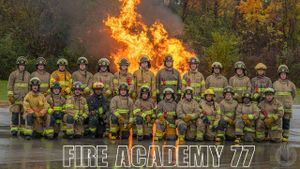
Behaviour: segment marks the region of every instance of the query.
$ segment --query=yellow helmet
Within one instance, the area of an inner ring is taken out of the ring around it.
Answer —
[[[62,58],[60,58],[59,60],[58,58],[57,65],[63,65],[68,66],[68,61],[66,59]]]
[[[106,58],[101,58],[100,60],[99,58],[98,65],[101,66],[109,66],[110,65],[110,61]]]
[[[87,66],[88,62],[88,59],[85,57],[79,57],[77,61],[78,66],[80,64],[86,64]]]
[[[31,87],[33,85],[38,85],[39,86],[41,82],[39,78],[38,77],[34,77],[30,79],[30,83]]]
[[[103,89],[104,88],[104,84],[101,82],[94,82],[92,86],[92,89]]]
[[[255,67],[255,70],[266,70],[267,68],[267,66],[266,65],[262,63],[258,63]]]
[[[204,92],[204,96],[209,95],[215,95],[215,93],[213,89],[206,89]]]
[[[214,62],[211,67],[214,68],[218,68],[222,69],[223,67],[223,65],[219,62]]]

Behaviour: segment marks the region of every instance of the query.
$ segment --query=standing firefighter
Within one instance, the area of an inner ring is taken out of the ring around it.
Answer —
[[[205,88],[205,80],[203,75],[198,70],[198,66],[200,62],[198,58],[196,57],[191,57],[188,62],[189,64],[190,70],[186,73],[183,75],[182,86],[183,89],[187,87],[188,86],[193,88],[194,90],[193,98],[197,101],[200,102],[201,98],[201,94],[204,92]]]
[[[212,67],[212,75],[208,76],[206,79],[206,86],[207,90],[209,88],[214,90],[216,97],[215,96],[215,101],[219,103],[223,98],[223,94],[224,86],[225,88],[228,84],[228,81],[226,77],[221,74],[222,68],[223,70],[223,65],[219,62],[214,62],[211,67]]]
[[[89,97],[88,97],[87,101],[89,109],[89,131],[90,135],[93,139],[95,137],[99,137],[101,138],[106,130],[105,127],[106,127],[105,122],[106,118],[106,114],[109,108],[108,102],[106,98],[103,96],[104,84],[100,82],[95,82],[92,86],[93,91],[93,95],[92,95]]]
[[[154,110],[156,106],[155,102],[151,99],[150,88],[147,86],[142,86],[140,92],[139,99],[137,99],[134,105],[134,109],[133,113],[135,118],[135,121],[137,129],[137,137],[139,141],[140,141],[144,139],[148,139],[152,138],[152,132],[153,124],[155,120],[156,115]]]
[[[261,108],[261,113],[258,120],[257,119],[256,130],[256,137],[257,141],[263,141],[265,138],[265,133],[267,133],[267,138],[268,138],[273,142],[281,142],[282,140],[282,119],[284,112],[283,106],[282,105],[278,100],[274,98],[275,90],[272,88],[268,88],[264,91],[265,95],[265,99],[259,104],[260,110]]]
[[[163,100],[158,103],[156,113],[157,111],[156,130],[156,131],[154,139],[157,140],[161,140],[165,136],[167,140],[173,141],[176,140],[176,122],[175,124],[177,117],[176,112],[176,108],[177,104],[175,100],[174,90],[170,88],[166,88],[163,92],[164,95]]]
[[[219,106],[214,100],[215,94],[213,90],[211,89],[207,89],[204,93],[204,99],[205,100],[201,101],[200,106],[202,110],[202,112],[198,121],[199,124],[197,128],[197,140],[200,141],[207,140],[211,141],[215,140],[220,143],[224,136],[223,132],[225,129],[224,122],[220,120],[220,110]],[[215,129],[217,129],[220,131],[216,137]],[[223,122],[223,123],[219,125],[219,123]]]
[[[109,60],[105,58],[100,58],[98,62],[98,67],[99,65],[98,71],[93,77],[93,83],[98,82],[100,82],[104,84],[104,91],[103,95],[110,100],[112,98],[113,84],[113,75],[110,71],[110,62]]]
[[[129,130],[134,120],[133,117],[133,104],[134,106],[133,100],[129,97],[128,93],[129,91],[128,86],[126,83],[122,83],[119,87],[119,92],[118,90],[119,95],[112,98],[110,105],[110,109],[112,113],[110,117],[110,137],[113,141],[119,137],[122,139],[128,139],[129,137]]]
[[[43,131],[44,121],[46,118],[48,107],[48,105],[45,96],[41,93],[39,92],[40,84],[41,84],[40,80],[36,77],[35,77],[30,80],[30,87],[31,91],[25,96],[23,104],[24,110],[25,125],[26,124],[24,131],[24,134],[26,139],[31,139],[33,136],[38,138],[42,136]]]
[[[126,58],[122,58],[119,63],[119,71],[114,74],[113,85],[114,83],[114,95],[118,95],[118,88],[121,83],[126,83],[128,85],[129,89],[129,95],[133,95],[132,94],[134,87],[133,75],[132,74],[128,72],[128,68],[130,64],[128,60]]]
[[[50,79],[50,86],[54,86],[52,85],[56,82],[59,82],[62,88],[62,93],[64,97],[65,97],[70,94],[72,86],[72,77],[69,71],[67,71],[68,61],[66,59],[62,58],[59,58],[57,62],[58,70],[56,70],[51,74]]]
[[[255,69],[257,72],[257,76],[251,79],[251,84],[252,88],[251,90],[253,94],[253,99],[257,102],[259,103],[260,102],[263,100],[263,95],[265,90],[268,88],[272,87],[272,83],[271,79],[265,76],[266,70],[267,70],[267,66],[266,65],[262,63],[258,63],[255,67]]]
[[[46,98],[46,99],[48,103],[48,114],[46,122],[46,129],[44,130],[44,134],[49,138],[57,138],[59,135],[60,129],[61,131],[63,117],[64,113],[63,111],[66,100],[65,99],[61,94],[61,91],[62,89],[59,83],[60,82],[55,82],[51,88],[50,87],[51,92]]]
[[[50,79],[50,75],[45,69],[45,67],[47,63],[46,59],[42,57],[38,57],[36,60],[36,71],[31,74],[31,78],[36,77],[40,79],[41,83],[40,88],[40,92],[46,96],[48,94]]]
[[[140,93],[140,90],[142,86],[149,86],[151,91],[151,95],[154,99],[156,95],[156,88],[155,77],[153,72],[149,70],[151,67],[150,61],[148,56],[144,55],[140,58],[139,62],[140,66],[138,70],[137,70],[133,73],[134,83],[134,91],[132,95],[134,100],[136,99],[138,93]]]
[[[82,137],[84,134],[85,130],[84,125],[88,117],[88,106],[86,100],[82,95],[83,91],[82,83],[80,82],[74,82],[72,89],[73,91],[73,95],[66,100],[65,109],[65,114],[63,118],[64,123],[66,123],[66,125],[65,136],[70,139],[74,138],[72,137],[78,138]]]
[[[30,77],[30,73],[25,70],[27,62],[26,58],[22,56],[19,56],[16,62],[17,68],[17,70],[13,71],[9,76],[7,87],[8,93],[8,99],[10,104],[10,108],[9,109],[12,114],[11,115],[11,132],[12,136],[16,136],[18,135],[18,131],[20,131],[20,134],[23,134],[23,128],[25,123],[23,117],[22,119],[24,109],[23,108],[22,103],[23,105],[23,100],[25,96],[28,91],[28,85]]]
[[[279,79],[273,83],[273,86],[276,92],[275,95],[276,99],[278,99],[283,105],[284,109],[283,124],[282,129],[283,127],[283,141],[286,142],[288,141],[290,125],[290,118],[292,118],[292,107],[294,100],[296,96],[296,87],[294,83],[289,80],[288,79],[287,74],[288,76],[289,71],[288,67],[285,65],[280,65],[278,68]]]
[[[244,141],[249,142],[253,142],[255,137],[255,122],[259,115],[259,111],[260,111],[256,104],[251,102],[251,93],[249,92],[245,92],[247,93],[244,93],[242,98],[243,102],[237,107],[235,127],[236,127],[235,132],[236,130],[236,135],[235,144],[240,144],[242,138],[243,136]]]
[[[193,99],[193,88],[189,87],[188,87],[184,90],[184,95],[182,100],[178,103],[176,110],[177,115],[178,119],[177,118],[176,123],[178,130],[178,137],[180,142],[184,142],[186,138],[186,140],[195,140],[196,138],[197,129],[200,125],[199,120],[197,120],[200,115],[201,112],[200,107],[197,101]]]
[[[73,72],[72,77],[73,81],[78,81],[82,83],[83,85],[83,94],[86,98],[87,97],[90,95],[90,91],[92,87],[92,82],[93,74],[88,71],[87,70],[88,61],[86,57],[79,57],[77,61],[77,65],[79,66],[79,70]]]
[[[181,98],[181,79],[179,71],[174,68],[173,67],[173,58],[171,55],[167,55],[164,59],[164,65],[165,67],[160,70],[157,74],[156,76],[157,96],[157,101],[159,102],[163,97],[163,90],[166,88],[172,88],[174,91],[176,95],[176,101],[178,102]]]
[[[243,102],[242,101],[242,97],[244,93],[252,91],[251,90],[251,83],[249,77],[246,76],[246,67],[244,63],[245,62],[239,61],[235,63],[235,72],[236,74],[232,77],[231,77],[229,81],[229,85],[233,87],[235,92],[235,100],[236,98],[239,103]]]
[[[238,102],[237,101],[233,99],[234,93],[234,89],[230,86],[226,86],[223,91],[224,99],[220,102],[221,118],[221,119],[225,120],[226,124],[226,129],[225,136],[226,140],[228,140],[233,141],[235,137],[235,123],[236,111],[238,106]],[[217,132],[219,132],[218,130]]]

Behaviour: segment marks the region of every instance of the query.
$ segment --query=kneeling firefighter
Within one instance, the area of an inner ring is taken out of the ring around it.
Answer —
[[[156,112],[157,114],[156,127],[156,131],[154,139],[156,140],[160,140],[164,138],[165,135],[166,139],[171,141],[176,140],[176,126],[175,122],[177,118],[176,112],[176,108],[177,104],[175,100],[175,93],[173,89],[171,88],[165,88],[163,92],[163,100],[159,102],[157,108]]]
[[[57,138],[61,129],[62,125],[62,121],[64,114],[63,110],[65,102],[66,102],[65,98],[63,97],[61,92],[62,90],[61,86],[60,86],[59,82],[55,82],[51,87],[51,91],[50,95],[47,96],[46,99],[48,103],[48,113],[46,123],[46,129],[44,130],[44,134],[45,134],[47,138]]]
[[[82,137],[84,134],[85,129],[84,126],[88,117],[88,106],[86,100],[82,95],[83,91],[82,83],[77,81],[78,82],[74,82],[72,89],[73,91],[73,95],[67,99],[65,106],[65,113],[66,113],[63,118],[64,122],[66,123],[66,127],[65,136],[70,139],[74,138],[72,137],[78,138]]]
[[[134,120],[133,119],[133,101],[129,96],[129,89],[127,84],[126,83],[122,83],[119,85],[119,89],[118,93],[119,95],[113,97],[110,104],[110,109],[112,113],[110,117],[110,137],[113,141],[114,140],[120,137],[122,139],[128,139],[129,137],[129,131]]]
[[[134,113],[135,121],[137,129],[137,139],[140,141],[144,139],[150,139],[152,136],[152,132],[153,124],[155,120],[156,115],[155,113],[155,109],[156,105],[154,100],[152,100],[150,92],[150,87],[146,86],[142,86],[140,91],[140,95],[138,100],[135,102],[134,107]]]
[[[103,137],[104,132],[106,131],[105,126],[106,128],[105,122],[106,118],[106,114],[108,111],[109,107],[107,99],[103,94],[104,88],[104,84],[100,82],[96,82],[92,84],[93,93],[94,94],[89,97],[88,97],[87,101],[89,109],[89,133],[92,138],[97,137]]]
[[[177,115],[178,119],[177,118],[176,123],[178,130],[178,137],[180,142],[184,142],[186,138],[186,140],[195,140],[197,127],[199,126],[199,124],[197,120],[200,115],[201,112],[200,107],[197,101],[193,99],[193,88],[187,86],[184,90],[184,94],[183,98],[178,104],[176,110]]]
[[[41,82],[38,78],[35,77],[30,80],[30,87],[31,91],[25,96],[23,103],[25,114],[24,113],[25,125],[24,134],[26,139],[30,139],[34,136],[35,137],[41,137],[43,132],[43,126],[47,111],[48,108],[46,99],[44,96],[39,90]]]

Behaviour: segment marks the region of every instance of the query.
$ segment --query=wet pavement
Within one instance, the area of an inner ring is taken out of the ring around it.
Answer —
[[[189,168],[184,166],[186,159],[187,161],[187,165],[193,166],[194,162],[188,164],[189,160],[193,161],[191,156],[184,160],[184,155],[185,147],[179,145],[175,142],[159,142],[145,141],[139,142],[134,139],[117,141],[113,142],[107,139],[89,139],[87,138],[71,140],[61,139],[56,140],[36,139],[28,141],[21,138],[11,138],[9,134],[9,129],[8,127],[9,121],[7,109],[0,109],[0,169],[5,168],[18,168],[22,169],[29,168],[45,168],[49,169],[54,168],[63,168],[63,165],[68,163],[63,161],[63,157],[67,160],[69,156],[63,155],[63,145],[80,145],[107,146],[107,150],[103,154],[99,153],[98,156],[102,156],[107,154],[107,160],[105,157],[104,161],[108,163],[108,167],[101,167],[104,168],[117,168],[113,166],[117,163],[120,163],[122,156],[122,149],[117,147],[122,145],[130,149],[137,145],[141,145],[146,149],[140,149],[139,152],[137,147],[134,152],[129,152],[129,158],[133,157],[130,169],[135,162],[136,165],[137,155],[139,154],[143,157],[149,156],[148,160],[154,158],[159,152],[161,156],[156,156],[159,166],[159,157],[166,159],[166,158],[170,157],[171,163],[163,165],[178,166],[173,168],[183,166],[182,168]],[[300,165],[300,106],[294,106],[294,116],[291,123],[291,131],[290,142],[287,144],[283,143],[279,144],[271,143],[255,143],[255,151],[249,168],[291,168],[298,169]],[[227,142],[224,146],[221,155],[219,168],[230,168],[232,164],[232,159],[236,159],[240,156],[235,155],[230,142]],[[203,161],[207,164],[209,168],[213,168],[213,157],[209,152],[208,159]],[[186,142],[185,145],[193,145],[194,147],[202,145],[212,145],[212,143],[204,143]],[[237,168],[243,168],[243,159],[247,155],[243,154],[238,164]],[[167,150],[166,145],[172,146],[172,148],[169,155]],[[249,153],[246,161],[249,161],[252,150],[249,147]],[[158,149],[149,149],[149,146],[153,146],[158,144]],[[201,148],[201,153],[207,154],[206,153],[208,149]],[[76,156],[78,164],[80,162],[79,157]],[[83,162],[85,163],[87,158],[85,156]],[[174,158],[178,153],[178,159]],[[127,159],[125,155],[125,164]],[[71,168],[75,168],[73,165]]]

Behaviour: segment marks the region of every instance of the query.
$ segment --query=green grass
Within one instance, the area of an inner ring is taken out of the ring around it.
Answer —
[[[6,100],[7,100],[7,81],[1,80],[0,81],[0,99],[1,101]]]

